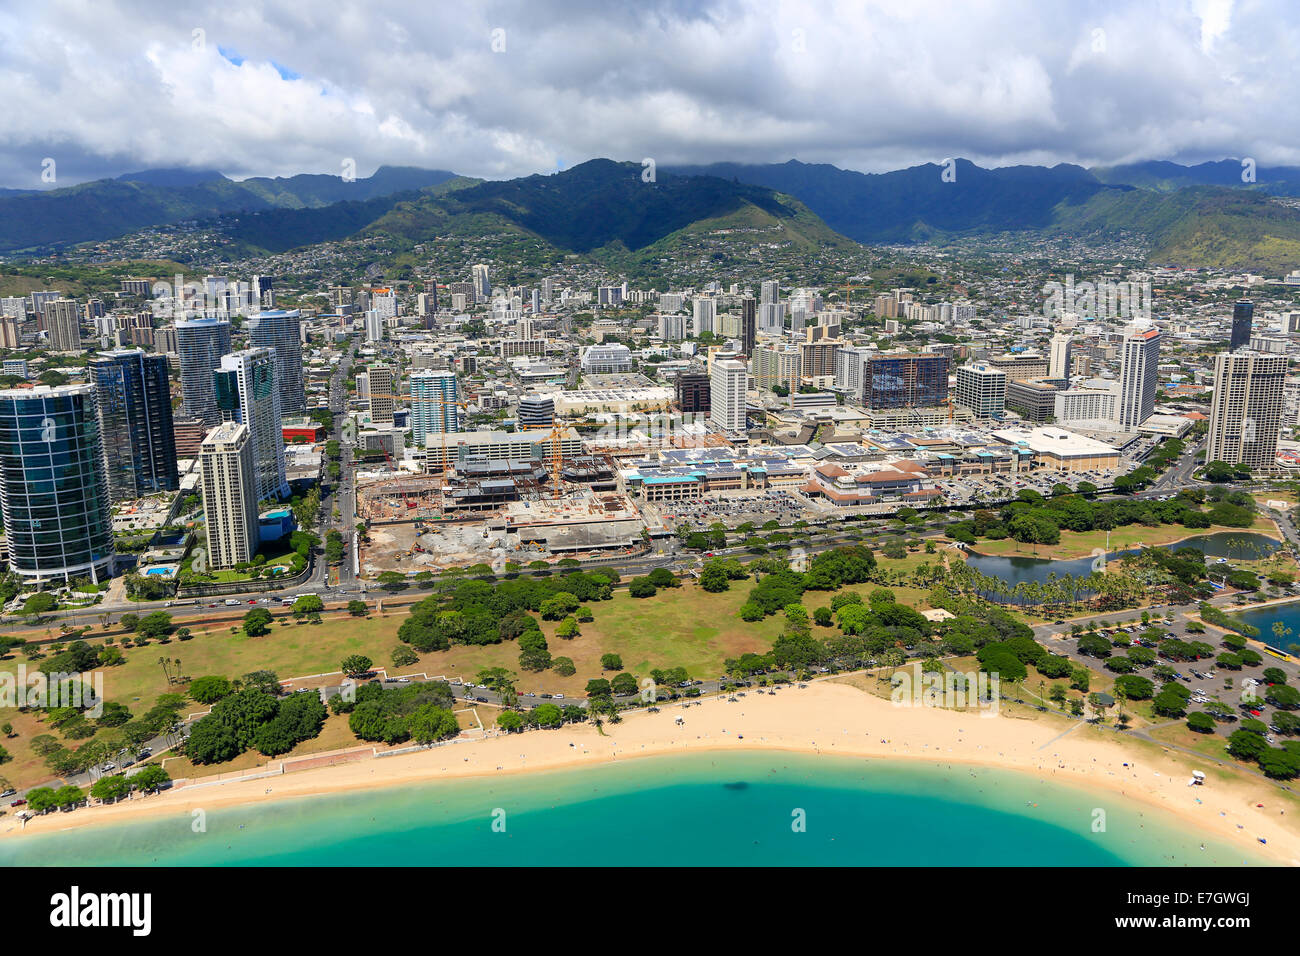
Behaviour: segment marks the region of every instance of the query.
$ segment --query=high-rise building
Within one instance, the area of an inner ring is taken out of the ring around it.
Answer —
[[[696,371],[679,373],[675,382],[675,397],[678,408],[683,414],[704,413],[709,412],[711,408],[711,383],[709,374]]]
[[[779,302],[780,290],[780,285],[778,281],[763,281],[760,286],[760,304],[770,304]]]
[[[1121,367],[1121,392],[1117,418],[1122,429],[1134,431],[1153,414],[1158,383],[1158,368],[1160,344],[1160,330],[1154,326],[1134,324],[1126,329],[1122,344]]]
[[[411,416],[413,439],[416,447],[424,447],[425,435],[460,432],[458,380],[454,371],[425,369],[410,374]]]
[[[1230,338],[1229,351],[1233,351],[1248,346],[1251,337],[1253,322],[1253,302],[1246,300],[1242,300],[1234,304]]]
[[[756,387],[761,389],[782,386],[788,388],[790,392],[798,391],[801,375],[801,350],[796,346],[763,344],[756,347],[751,362]]]
[[[1058,333],[1053,335],[1050,341],[1048,377],[1054,379],[1069,379],[1071,370],[1072,338],[1068,333]]]
[[[954,398],[955,403],[970,411],[977,419],[1000,418],[1004,414],[1007,383],[1007,371],[985,363],[975,363],[970,365],[960,366],[956,371],[956,392]]]
[[[0,391],[0,503],[10,568],[25,579],[66,582],[85,576],[96,582],[112,571],[114,553],[105,459],[91,384]]]
[[[489,275],[489,267],[484,264],[477,264],[472,266],[472,276],[471,280],[474,287],[474,292],[478,302],[488,302],[491,298],[491,285]]]
[[[305,385],[303,368],[300,312],[296,310],[265,310],[248,318],[249,340],[251,346],[272,349],[274,353],[277,387],[280,394],[281,411],[286,416],[299,416],[306,413]],[[265,277],[255,277],[266,282],[271,281]]]
[[[518,408],[518,424],[521,429],[546,428],[553,426],[555,418],[555,402],[553,396],[530,393],[520,397]]]
[[[380,313],[374,310],[370,310],[365,313],[365,326],[366,341],[370,343],[378,342],[383,339],[384,329],[384,322]]]
[[[177,351],[179,358],[183,416],[200,418],[208,425],[214,424],[221,420],[215,397],[213,373],[220,365],[221,357],[231,351],[231,328],[228,321],[215,318],[197,318],[193,319],[178,319],[175,323]]]
[[[949,358],[943,355],[923,354],[873,354],[865,358],[861,372],[860,393],[865,406],[874,410],[920,407],[938,407],[948,399]],[[852,378],[845,366],[848,360],[846,356],[840,360],[846,379]]]
[[[11,315],[0,316],[0,348],[11,349],[18,349],[21,344],[21,338],[19,320]]]
[[[202,495],[205,516],[207,563],[211,570],[227,569],[252,560],[258,548],[258,499],[251,434],[246,425],[232,421],[222,423],[210,431],[202,442],[199,457]]]
[[[247,425],[254,470],[257,500],[274,500],[287,497],[289,492],[286,476],[280,392],[276,382],[274,352],[268,348],[252,348],[225,355],[214,375],[217,404],[223,421],[234,421]]]
[[[697,296],[693,301],[693,328],[694,334],[711,333],[715,332],[716,301],[711,297]]]
[[[201,443],[209,427],[201,418],[174,415],[173,420],[174,424],[173,429],[177,459],[194,459],[198,457]]]
[[[1275,466],[1284,404],[1283,398],[1288,362],[1286,355],[1267,354],[1244,351],[1217,354],[1215,362],[1215,379],[1206,449],[1206,462],[1221,461],[1234,465],[1241,464],[1253,469],[1271,468]]]
[[[52,351],[79,351],[81,347],[80,325],[81,321],[81,308],[76,299],[58,298],[44,304],[44,325],[48,335],[49,346]]]
[[[745,356],[752,356],[756,340],[757,324],[757,302],[751,298],[747,298],[742,301],[740,338],[742,343],[742,350]]]
[[[105,456],[109,496],[113,502],[133,499],[162,490],[176,491],[179,486],[173,417],[169,389],[167,359],[163,356],[133,349],[102,352],[89,362],[89,375],[95,390],[100,432]]]
[[[383,364],[375,364],[368,367],[367,372],[368,397],[370,408],[370,417],[372,425],[392,425],[394,421],[394,413],[396,406],[395,378],[393,368]]]
[[[743,362],[732,359],[721,359],[713,362],[710,378],[710,419],[718,428],[731,433],[744,432],[746,428],[746,397],[748,381],[748,370]]]

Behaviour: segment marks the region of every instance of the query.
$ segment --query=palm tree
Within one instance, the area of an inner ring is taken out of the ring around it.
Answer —
[[[158,660],[159,665],[161,665],[164,671],[165,676],[169,684],[173,683],[173,679],[171,674],[169,671],[169,667],[170,661],[164,657],[160,657]]]

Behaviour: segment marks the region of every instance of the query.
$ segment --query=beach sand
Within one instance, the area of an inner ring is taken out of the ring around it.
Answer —
[[[462,742],[392,757],[362,760],[257,779],[181,786],[164,794],[37,817],[24,826],[12,815],[0,819],[0,834],[39,833],[226,806],[476,775],[484,776],[580,766],[660,754],[717,750],[769,750],[926,761],[1004,768],[1098,791],[1098,800],[1122,794],[1179,817],[1189,829],[1289,866],[1300,862],[1300,803],[1264,780],[1224,779],[1224,770],[1209,761],[1118,736],[1112,731],[1039,713],[1037,719],[902,706],[838,680],[825,679],[768,694],[750,693],[733,703],[714,697],[691,706],[663,705],[659,713],[633,712],[617,725],[605,724],[605,737],[589,724]],[[1205,786],[1188,787],[1193,768],[1207,772]]]

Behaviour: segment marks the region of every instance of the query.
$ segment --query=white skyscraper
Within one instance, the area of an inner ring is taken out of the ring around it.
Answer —
[[[286,476],[280,393],[275,373],[275,356],[270,348],[253,348],[225,355],[214,375],[217,404],[224,421],[234,421],[247,425],[254,468],[257,500],[271,500],[287,497],[289,492]]]
[[[722,359],[714,361],[710,375],[710,419],[719,428],[728,432],[742,432],[746,430],[746,397],[748,378],[748,371],[745,363],[732,359]]]
[[[972,412],[977,419],[999,418],[1004,414],[1007,385],[1007,375],[1004,370],[985,363],[976,363],[959,367],[956,371],[956,384],[954,402]]]
[[[225,421],[211,430],[200,444],[199,462],[207,539],[207,562],[210,569],[221,570],[252,560],[258,546],[258,498],[251,436],[247,425]]]
[[[1068,379],[1070,374],[1072,346],[1072,337],[1065,333],[1058,333],[1053,335],[1050,341],[1049,364],[1049,370],[1048,377],[1055,379]]]
[[[1158,383],[1158,368],[1160,344],[1160,330],[1154,326],[1136,324],[1126,328],[1122,346],[1121,391],[1117,420],[1123,430],[1135,430],[1153,414]]]
[[[1245,465],[1252,469],[1275,466],[1284,404],[1283,398],[1288,362],[1287,356],[1241,350],[1233,353],[1218,353],[1215,362],[1215,379],[1205,460]]]
[[[365,313],[365,329],[367,342],[377,342],[383,340],[384,328],[384,324],[383,319],[379,312],[371,310]]]
[[[472,266],[472,276],[471,280],[474,287],[476,298],[479,302],[488,302],[491,298],[491,285],[489,275],[489,267],[484,264],[477,264]]]
[[[711,297],[701,297],[694,298],[693,305],[693,317],[694,333],[698,335],[705,333],[711,333],[715,331],[716,308],[716,301]]]

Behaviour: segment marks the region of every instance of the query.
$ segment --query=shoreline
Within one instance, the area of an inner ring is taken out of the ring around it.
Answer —
[[[1285,865],[1300,863],[1300,802],[1266,781],[1228,777],[1220,765],[1153,744],[1119,740],[1109,731],[1044,715],[1028,718],[895,705],[867,691],[834,677],[769,695],[752,694],[734,704],[718,697],[690,707],[667,706],[658,715],[635,711],[601,735],[589,724],[458,742],[396,756],[349,762],[270,776],[179,787],[155,796],[36,817],[24,827],[14,817],[0,818],[0,836],[36,835],[179,815],[185,812],[449,780],[563,770],[658,755],[730,751],[767,751],[951,763],[1021,772],[1048,782],[1054,780],[1113,798],[1130,799],[1167,814],[1169,823]],[[1198,787],[1186,786],[1192,769],[1205,769],[1208,783]]]

